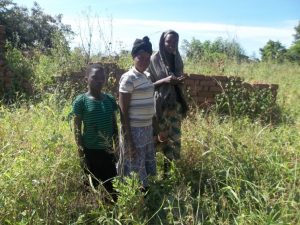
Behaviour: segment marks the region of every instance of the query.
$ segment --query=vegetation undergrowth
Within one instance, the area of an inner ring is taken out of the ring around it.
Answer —
[[[193,110],[183,122],[182,159],[174,164],[169,179],[162,179],[163,155],[157,152],[158,166],[158,176],[151,180],[151,187],[146,196],[140,192],[137,179],[133,178],[121,183],[117,177],[115,184],[120,196],[117,203],[106,202],[101,188],[96,190],[88,189],[84,186],[84,175],[80,167],[72,132],[67,117],[70,110],[71,100],[59,98],[56,94],[45,94],[43,100],[37,103],[25,101],[19,104],[7,106],[1,104],[0,113],[1,118],[0,183],[0,216],[2,224],[265,224],[299,224],[299,168],[300,131],[296,124],[292,125],[283,123],[275,127],[270,124],[265,125],[243,117],[235,119],[228,117],[222,119],[213,112],[208,115],[203,114],[200,110]]]

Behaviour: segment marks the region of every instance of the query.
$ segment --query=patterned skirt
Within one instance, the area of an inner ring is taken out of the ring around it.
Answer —
[[[148,182],[147,177],[151,175],[152,176],[156,175],[156,167],[155,152],[153,140],[153,130],[152,126],[148,126],[144,127],[131,127],[131,133],[136,152],[134,159],[130,157],[126,150],[126,140],[125,142],[122,133],[120,136],[120,153],[119,160],[117,164],[117,168],[119,176],[129,176],[133,172],[137,173],[141,182],[143,187],[148,187]]]
[[[166,109],[164,110],[160,120],[158,123],[158,133],[166,139],[167,140],[161,143],[158,143],[156,147],[162,151],[166,157],[170,160],[175,160],[180,159],[181,139],[181,123],[182,119],[181,106],[178,102],[175,109]]]

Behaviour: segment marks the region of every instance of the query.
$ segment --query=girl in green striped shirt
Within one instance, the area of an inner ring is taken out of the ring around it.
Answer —
[[[86,93],[78,95],[73,103],[74,123],[75,140],[77,145],[82,164],[86,173],[91,174],[93,185],[98,187],[99,181],[102,181],[104,186],[109,193],[113,193],[112,178],[116,176],[115,160],[113,146],[117,146],[118,132],[116,118],[117,104],[114,98],[110,95],[103,93],[102,89],[105,83],[106,77],[103,67],[97,64],[93,64],[88,68],[87,75],[88,90]]]

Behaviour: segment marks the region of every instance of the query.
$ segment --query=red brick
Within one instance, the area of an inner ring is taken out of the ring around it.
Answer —
[[[187,85],[191,86],[195,84],[195,81],[190,79],[186,79],[184,82],[185,85]]]
[[[197,90],[195,89],[189,89],[189,93],[194,96],[198,95],[197,94]]]
[[[249,90],[251,90],[253,87],[251,84],[247,83],[243,83],[243,87]]]
[[[207,97],[209,98],[206,98],[206,102],[211,103],[215,103],[215,99],[211,97]]]
[[[199,74],[190,74],[187,76],[191,79],[202,79],[206,76]]]
[[[252,86],[255,88],[262,89],[266,88],[270,88],[270,85],[268,84],[253,84]]]
[[[204,79],[206,81],[212,81],[213,80],[211,76],[205,76]]]
[[[198,91],[197,94],[198,96],[205,97],[214,97],[214,93],[206,91]]]
[[[278,84],[271,84],[271,90],[278,90],[279,86]]]
[[[218,75],[219,76],[212,76],[212,79],[215,79],[219,81],[227,81],[230,79],[226,76],[222,76]]]
[[[210,86],[209,91],[214,92],[220,93],[224,90],[219,86],[213,86],[215,87],[211,87]]]
[[[204,97],[198,96],[196,97],[197,101],[199,101],[204,102],[206,98]]]
[[[201,81],[200,85],[201,84],[203,86],[216,86],[217,83],[215,81],[211,80],[207,80],[205,81]]]
[[[200,91],[207,91],[210,89],[208,88],[210,87],[206,86],[199,85],[198,87],[197,85],[197,90]]]

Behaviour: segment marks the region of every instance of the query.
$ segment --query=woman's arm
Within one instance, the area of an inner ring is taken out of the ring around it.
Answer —
[[[124,138],[128,144],[128,148],[130,156],[134,157],[135,153],[135,149],[130,129],[129,112],[129,106],[131,99],[131,93],[127,93],[119,92],[119,101],[121,117],[121,122],[123,126],[122,128],[124,133]]]
[[[164,83],[169,83],[174,85],[183,83],[183,82],[185,78],[186,77],[180,76],[182,77],[176,77],[175,75],[171,75],[167,77],[166,77],[156,81],[156,82],[153,83],[155,87],[157,87],[163,84]]]
[[[118,129],[117,122],[116,113],[113,113],[113,119],[112,117],[113,123],[113,135],[114,147],[114,151],[116,157],[118,154],[119,138],[118,133]]]

